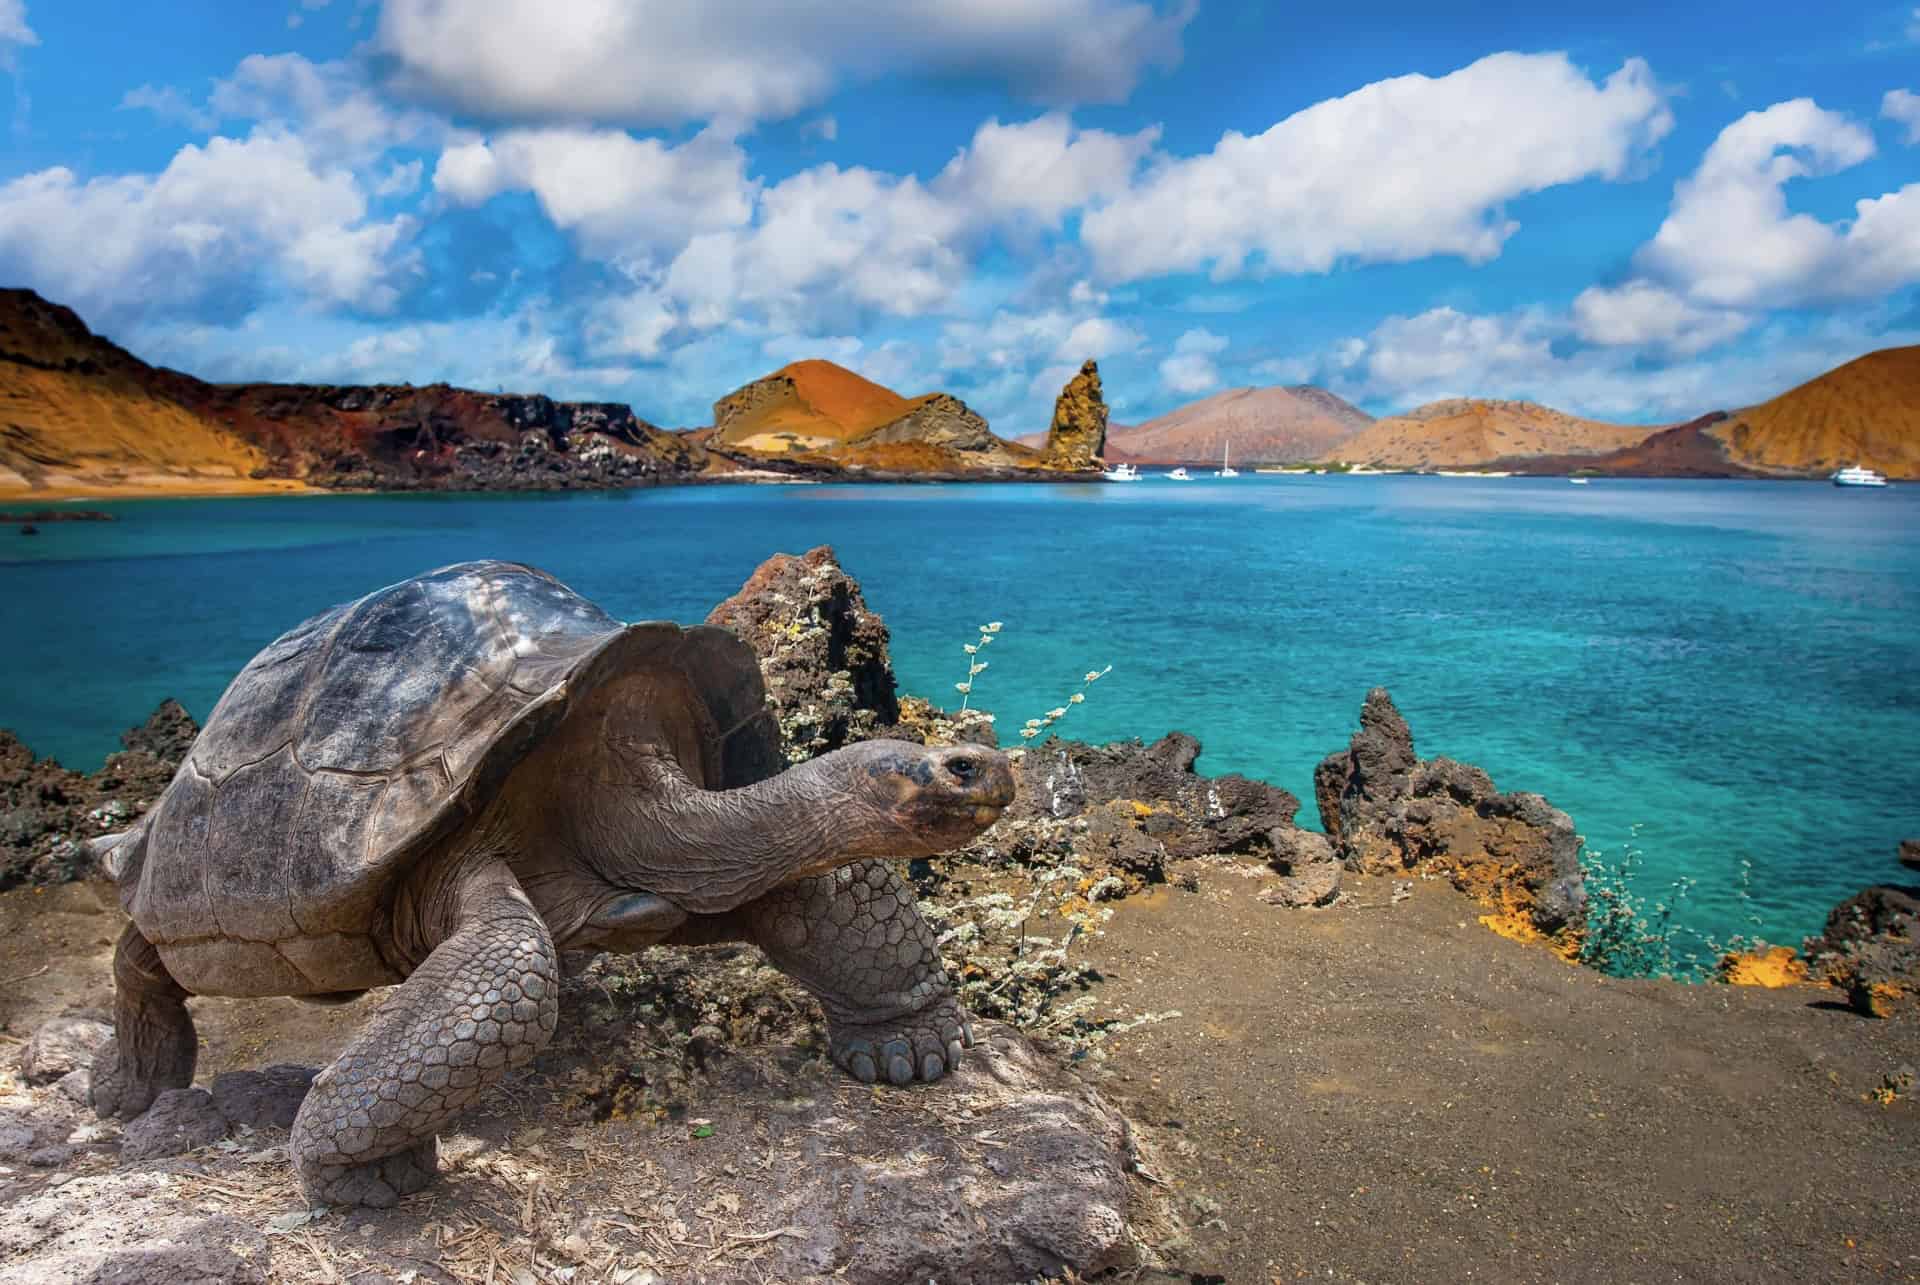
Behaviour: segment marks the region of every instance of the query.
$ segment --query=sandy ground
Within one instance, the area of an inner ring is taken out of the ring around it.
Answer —
[[[47,503],[86,499],[99,501],[149,498],[201,498],[225,496],[324,493],[292,479],[192,478],[161,474],[135,476],[110,483],[61,478],[36,488],[0,478],[0,507],[31,508]]]
[[[1387,880],[1353,880],[1351,902],[1322,911],[1286,911],[1256,900],[1259,880],[1202,862],[1197,892],[1160,888],[1122,902],[1104,930],[1074,946],[1104,975],[1093,994],[1115,1014],[1179,1013],[1115,1035],[1078,1065],[1083,1076],[1136,1123],[1163,1192],[1193,1232],[1170,1272],[1139,1270],[1132,1280],[1586,1282],[1920,1280],[1920,1116],[1910,1095],[1883,1101],[1873,1091],[1920,1060],[1920,1018],[1867,1021],[1832,1003],[1831,992],[1613,981],[1486,932],[1471,905],[1441,882],[1416,881],[1402,901]],[[0,895],[0,1041],[17,1040],[54,1011],[104,1002],[115,923],[79,886]],[[200,1082],[225,1069],[325,1061],[365,1013],[268,1000],[195,1000],[204,1045]],[[450,1183],[432,1211],[443,1228],[464,1192],[489,1193],[479,1173]],[[355,1245],[345,1224],[317,1246]],[[291,1257],[284,1279],[307,1279]]]
[[[1213,880],[1194,893],[1165,891],[1126,902],[1090,948],[1110,1004],[1181,1010],[1183,1017],[1116,1036],[1103,1065],[1102,1091],[1133,1118],[1181,1136],[1174,1148],[1200,1245],[1189,1266],[1231,1280],[1582,1282],[1920,1280],[1920,1113],[1907,1095],[1884,1104],[1873,1095],[1888,1075],[1920,1064],[1920,1017],[1866,1020],[1835,1004],[1827,988],[1765,989],[1610,979],[1484,931],[1472,906],[1443,884],[1422,881],[1397,905],[1385,880],[1353,880],[1356,905],[1287,913],[1257,902],[1242,880]]]

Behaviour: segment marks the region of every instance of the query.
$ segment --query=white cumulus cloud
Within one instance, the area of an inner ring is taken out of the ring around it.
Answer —
[[[745,223],[751,214],[753,186],[745,176],[746,156],[731,137],[708,130],[677,146],[615,130],[558,127],[509,131],[489,140],[473,139],[454,144],[441,153],[434,175],[434,189],[458,204],[478,204],[505,190],[532,190],[548,218],[558,227],[577,234],[586,252],[603,257],[655,255],[679,249],[698,233]]]
[[[1325,272],[1341,261],[1406,261],[1445,253],[1479,263],[1496,256],[1518,225],[1502,214],[1501,203],[1549,187],[1590,178],[1620,179],[1673,125],[1664,94],[1645,63],[1634,58],[1597,84],[1560,54],[1500,53],[1439,78],[1412,75],[1381,81],[1298,112],[1255,137],[1229,131],[1206,155],[1161,161],[1135,188],[1084,215],[1081,237],[1109,280],[1131,280],[1210,266],[1215,280],[1238,276],[1257,258],[1268,272]]]
[[[1867,129],[1806,99],[1795,99],[1743,116],[1720,133],[1693,174],[1677,186],[1671,209],[1652,241],[1635,256],[1638,269],[1701,303],[1730,308],[1778,307],[1883,294],[1920,279],[1920,182],[1855,204],[1855,217],[1844,225],[1788,211],[1784,187],[1791,179],[1837,173],[1873,156],[1874,142]]]
[[[1920,95],[1904,89],[1895,89],[1884,95],[1880,115],[1903,126],[1905,130],[1904,141],[1910,144],[1920,144]]]
[[[1184,332],[1175,343],[1174,353],[1159,364],[1159,371],[1162,382],[1169,391],[1180,394],[1198,394],[1217,386],[1221,380],[1213,358],[1228,347],[1229,340],[1201,327]]]
[[[1191,0],[1162,13],[1141,0],[700,0],[567,0],[387,0],[381,11],[377,45],[397,63],[401,88],[469,112],[500,119],[666,125],[699,120],[762,120],[788,117],[822,101],[844,80],[889,74],[951,75],[992,79],[1033,102],[1121,102],[1150,66],[1171,66],[1179,59],[1181,32],[1195,10]]]
[[[24,0],[0,0],[0,70],[11,72],[16,68],[16,49],[38,45],[40,40],[28,24]]]
[[[1738,312],[1697,307],[1672,291],[1645,279],[1634,279],[1616,287],[1590,287],[1576,296],[1571,307],[1575,333],[1587,342],[1608,346],[1659,346],[1681,356],[1706,350],[1748,328],[1752,318]]]
[[[412,262],[405,248],[415,228],[412,219],[369,220],[366,196],[351,171],[320,163],[299,137],[279,132],[257,132],[245,139],[220,138],[182,148],[160,174],[105,176],[84,181],[64,166],[37,171],[0,185],[0,269],[96,316],[128,308],[186,306],[220,289],[259,284],[273,278],[311,300],[381,311],[398,301],[398,277]]]

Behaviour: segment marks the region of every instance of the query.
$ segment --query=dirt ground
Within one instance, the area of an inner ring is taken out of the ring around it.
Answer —
[[[1297,1280],[1570,1282],[1920,1280],[1920,1119],[1911,1096],[1874,1093],[1920,1060],[1920,1022],[1910,1013],[1878,1023],[1857,1017],[1814,988],[1767,990],[1611,980],[1486,931],[1469,902],[1439,881],[1415,881],[1399,901],[1390,881],[1354,879],[1346,903],[1315,912],[1264,905],[1244,866],[1200,864],[1197,891],[1163,887],[1121,902],[1103,931],[1078,938],[1072,949],[1104,976],[1091,994],[1111,1014],[1179,1013],[1114,1034],[1074,1066],[1138,1127],[1150,1191],[1189,1225],[1163,1267],[1122,1269],[1120,1279],[1265,1282]],[[105,1002],[114,921],[78,885],[0,895],[0,1044],[17,1041],[53,1012]],[[365,1016],[358,1005],[330,1011],[281,1001],[195,1000],[204,1042],[199,1081],[227,1069],[325,1061]],[[527,1133],[510,1084],[482,1136],[500,1141],[447,1183],[411,1221],[422,1228],[417,1249],[512,1245],[518,1201],[544,1199],[538,1185],[514,1187],[510,1139]],[[274,1279],[383,1279],[349,1271],[364,1215],[296,1230],[276,1243]],[[771,1094],[839,1092],[814,1050],[802,1067],[789,1043],[753,1067]],[[713,1209],[715,1187],[703,1186],[673,1215],[680,1128],[645,1187],[649,1210],[687,1219]],[[261,1203],[236,1205],[284,1218],[299,1202],[277,1165],[256,1165]],[[731,1039],[751,1042],[766,1032],[736,1023]]]
[[[1105,1050],[1100,1089],[1134,1119],[1172,1134],[1197,1247],[1184,1266],[1234,1282],[1271,1280],[1575,1282],[1920,1280],[1920,1116],[1910,1095],[1883,1104],[1873,1091],[1920,1060],[1920,1023],[1911,1011],[1887,1021],[1865,1020],[1831,1001],[1832,991],[1614,980],[1485,931],[1472,905],[1440,882],[1418,882],[1398,905],[1386,880],[1355,880],[1353,905],[1282,913],[1255,900],[1243,880],[1214,879],[1193,893],[1165,890],[1127,901],[1089,948],[1109,1004],[1181,1010],[1183,1017],[1117,1035]]]

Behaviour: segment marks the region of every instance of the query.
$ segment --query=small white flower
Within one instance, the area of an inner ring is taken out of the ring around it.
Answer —
[[[988,662],[978,662],[970,666],[970,674],[976,674],[983,671],[990,666]]]
[[[1065,707],[1058,707],[1047,712],[1047,718],[1051,720],[1063,717],[1067,711]]]
[[[1096,681],[1101,676],[1099,671],[1089,671],[1084,678],[1084,682],[1089,683]]]
[[[990,634],[1000,632],[1002,628],[1002,622],[998,621],[993,621],[984,626],[984,630]]]
[[[964,652],[970,655],[975,654],[979,649],[977,644],[965,644],[963,647]]]
[[[1025,725],[1031,727],[1036,727],[1040,725],[1041,720],[1038,717],[1027,719]]]
[[[979,646],[983,647],[991,644],[994,639],[992,635],[985,635],[983,634],[979,641]]]
[[[1084,703],[1085,697],[1083,693],[1074,693],[1069,698],[1070,704],[1075,704]]]
[[[1022,729],[1020,734],[1023,739],[1031,739],[1039,734],[1038,728],[1034,726],[1030,726]]]
[[[955,689],[963,693],[970,693],[972,685],[970,681],[955,683]]]

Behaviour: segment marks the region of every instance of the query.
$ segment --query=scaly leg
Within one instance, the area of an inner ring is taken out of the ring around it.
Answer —
[[[91,1101],[98,1116],[130,1121],[146,1111],[160,1091],[191,1086],[197,1059],[197,1036],[184,1002],[188,994],[173,978],[153,945],[129,922],[117,944],[114,960],[115,1002],[115,1035],[97,1052],[91,1075]]]
[[[935,935],[919,912],[911,889],[888,862],[873,860],[843,866],[830,873],[785,884],[733,913],[744,918],[744,935],[761,947],[773,964],[815,993],[828,1017],[833,1061],[857,1078],[870,1083],[883,1078],[895,1084],[933,1080],[959,1067],[963,1048],[974,1044],[970,1024],[955,998],[935,944]]]
[[[293,1125],[289,1146],[307,1197],[315,1203],[387,1206],[430,1183],[437,1164],[436,1132],[508,1071],[529,1061],[550,1038],[557,1022],[559,975],[550,934],[504,863],[492,862],[473,870],[456,888],[452,933],[439,943],[346,1049],[317,1077]]]

